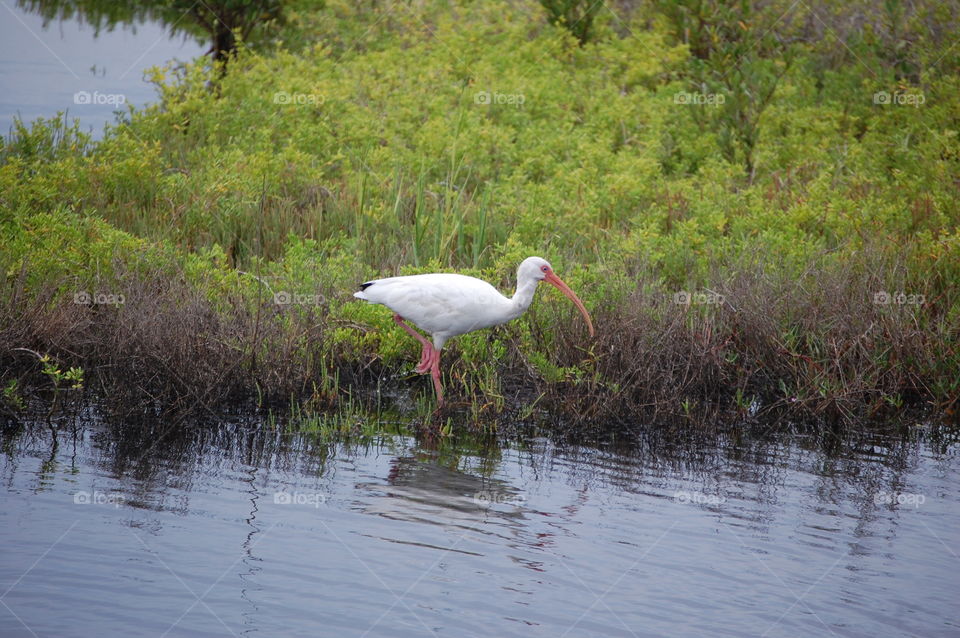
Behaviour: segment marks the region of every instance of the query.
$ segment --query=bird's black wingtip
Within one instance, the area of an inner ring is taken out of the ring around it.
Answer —
[[[361,284],[360,285],[360,290],[363,291],[365,290],[372,285],[373,285],[374,282],[370,281],[371,282],[365,282]]]

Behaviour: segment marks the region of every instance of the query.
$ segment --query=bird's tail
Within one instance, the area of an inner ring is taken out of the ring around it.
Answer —
[[[354,297],[365,300],[369,301],[369,297],[363,292],[368,288],[375,282],[370,281],[360,284],[360,291],[354,293]]]

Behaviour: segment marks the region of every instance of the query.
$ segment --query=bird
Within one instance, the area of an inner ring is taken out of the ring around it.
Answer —
[[[538,284],[542,281],[555,286],[574,303],[584,317],[591,337],[595,335],[592,320],[582,301],[554,272],[549,262],[536,256],[525,259],[519,266],[517,272],[517,287],[513,296],[509,298],[500,293],[495,287],[483,280],[455,273],[437,273],[391,277],[363,282],[353,296],[373,304],[382,304],[394,312],[393,320],[403,329],[422,344],[422,355],[414,372],[431,374],[438,404],[442,408],[444,404],[439,368],[440,353],[448,339],[470,332],[502,324],[519,317],[531,304]],[[432,342],[409,325],[408,320],[432,337]]]

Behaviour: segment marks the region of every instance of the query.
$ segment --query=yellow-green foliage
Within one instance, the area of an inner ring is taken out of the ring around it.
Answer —
[[[531,6],[485,3],[431,14],[433,37],[425,37],[412,9],[370,49],[366,40],[343,52],[320,46],[265,55],[246,52],[212,93],[209,73],[202,64],[153,71],[161,99],[111,130],[90,154],[58,153],[56,161],[32,162],[17,154],[2,167],[2,198],[8,207],[68,205],[143,236],[168,239],[190,250],[219,243],[233,264],[248,265],[256,254],[279,259],[289,233],[326,242],[331,254],[357,255],[368,268],[381,269],[438,259],[445,266],[490,266],[511,239],[554,258],[586,263],[641,252],[675,281],[702,274],[712,258],[738,250],[748,239],[797,260],[823,249],[857,249],[861,236],[951,231],[957,222],[950,177],[956,170],[957,77],[931,77],[923,107],[872,104],[879,80],[863,80],[851,93],[846,72],[834,74],[818,92],[808,66],[794,63],[762,118],[754,184],[747,183],[742,167],[721,158],[706,105],[676,104],[675,95],[688,86],[680,77],[689,53],[662,33],[631,23],[621,37],[608,29],[593,43],[581,48],[564,29],[531,24]]]
[[[23,273],[28,290],[32,295],[45,287],[52,287],[63,292],[72,294],[103,281],[111,281],[119,264],[125,269],[134,268],[147,257],[152,248],[149,242],[126,233],[95,217],[78,217],[62,209],[58,209],[50,213],[37,213],[16,218],[15,223],[0,225],[0,243],[4,247],[3,269],[8,278],[20,278]]]

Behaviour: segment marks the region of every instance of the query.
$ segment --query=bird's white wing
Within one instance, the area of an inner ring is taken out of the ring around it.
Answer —
[[[384,305],[430,334],[450,337],[501,323],[513,318],[511,302],[487,282],[463,275],[441,273],[395,277],[366,282],[355,296],[370,302]]]

